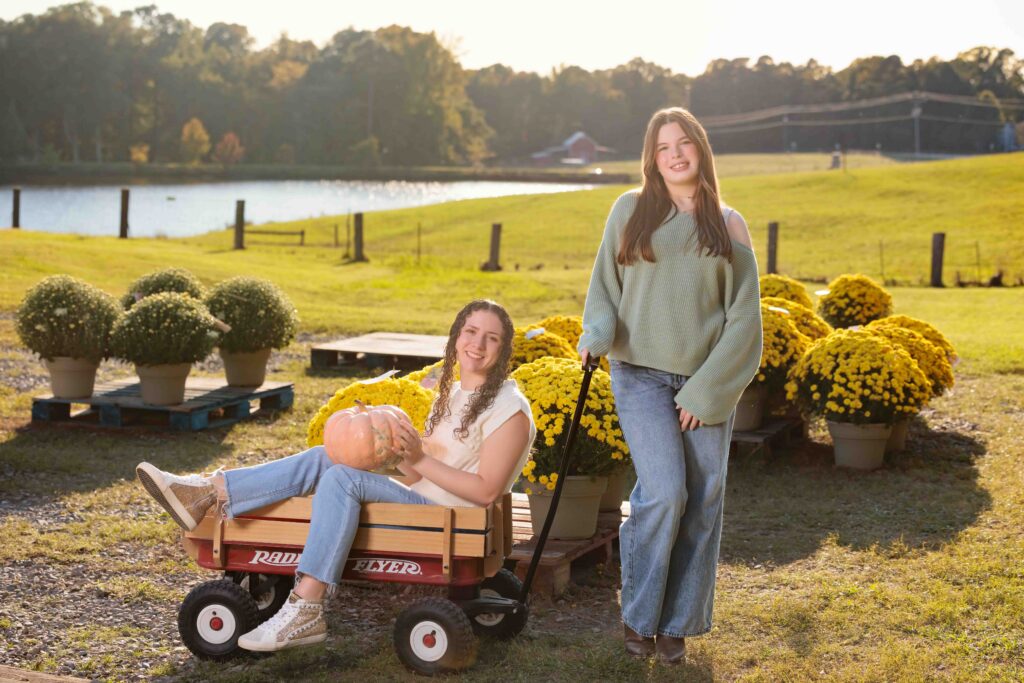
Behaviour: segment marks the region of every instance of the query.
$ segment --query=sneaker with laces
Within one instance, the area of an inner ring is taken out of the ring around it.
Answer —
[[[241,636],[238,641],[238,647],[250,651],[269,652],[294,647],[316,644],[326,640],[327,634],[326,621],[323,616],[323,602],[309,602],[299,597],[293,591],[279,611],[270,619],[255,629]]]
[[[144,462],[135,467],[138,478],[148,493],[167,511],[177,524],[187,531],[193,530],[217,501],[216,491],[209,479],[197,474],[183,476],[175,475],[162,471],[149,463]]]

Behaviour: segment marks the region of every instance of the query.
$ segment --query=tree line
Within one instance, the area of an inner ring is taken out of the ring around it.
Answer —
[[[464,69],[448,46],[430,34],[395,25],[373,30],[341,29],[323,47],[284,36],[259,51],[244,25],[217,22],[205,29],[151,6],[118,13],[89,2],[78,2],[0,22],[0,161],[238,162],[408,166],[519,162],[581,129],[625,158],[637,158],[647,117],[660,106],[683,105],[707,120],[783,105],[826,105],[918,91],[959,96],[988,105],[979,110],[959,100],[943,103],[941,112],[922,130],[924,150],[982,151],[1000,123],[1024,119],[1024,62],[1008,49],[975,47],[946,62],[937,58],[904,64],[898,56],[866,57],[837,72],[812,60],[800,66],[767,57],[712,61],[703,73],[692,77],[638,58],[611,69],[590,71],[570,65],[543,74],[521,72],[499,64],[476,70]],[[815,149],[830,145],[905,147],[910,129],[823,128],[812,134],[809,123],[794,132],[787,116],[784,124],[709,127],[716,150]],[[958,119],[992,125],[955,128]]]

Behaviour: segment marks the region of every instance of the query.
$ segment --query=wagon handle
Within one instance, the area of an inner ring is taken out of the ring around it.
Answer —
[[[547,515],[522,586],[519,602],[525,604],[556,512],[569,465],[569,454],[574,443],[576,435],[582,416],[593,372],[598,366],[598,360],[591,355],[585,367],[576,408],[566,437],[560,462],[558,475],[549,510]]]

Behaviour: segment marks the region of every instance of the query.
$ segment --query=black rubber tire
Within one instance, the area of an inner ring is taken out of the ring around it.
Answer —
[[[488,615],[479,615],[475,618],[471,618],[472,627],[477,635],[500,640],[508,640],[518,635],[525,627],[529,617],[529,609],[525,604],[516,614],[498,614],[488,617]],[[501,597],[518,600],[522,589],[522,582],[512,571],[503,568],[493,576],[486,579],[480,584],[481,595],[492,591]]]
[[[276,614],[287,600],[295,582],[295,575],[272,575],[255,573],[233,572],[232,579],[250,593],[256,602],[258,610],[258,622],[262,623],[268,620]],[[261,587],[265,588],[264,592],[259,592]]]
[[[446,598],[428,597],[415,602],[401,612],[397,618],[394,630],[394,647],[401,662],[409,669],[417,673],[428,675],[459,671],[472,665],[476,658],[476,640],[469,618],[456,604]],[[425,622],[432,622],[440,628],[448,646],[437,659],[430,661],[417,654],[412,643],[414,632]]]
[[[259,625],[257,603],[248,592],[229,578],[203,583],[191,590],[182,603],[178,617],[178,628],[183,642],[194,655],[201,659],[218,661],[232,658],[242,653],[237,645],[238,637]],[[212,606],[217,606],[230,612],[235,625],[234,630],[227,639],[219,643],[211,642],[202,635],[197,621],[203,610]]]

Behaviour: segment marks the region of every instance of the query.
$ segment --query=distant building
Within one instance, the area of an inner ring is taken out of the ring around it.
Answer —
[[[601,146],[593,138],[581,131],[577,131],[564,141],[561,145],[549,147],[531,155],[534,164],[539,166],[559,163],[573,165],[587,165],[598,161],[598,153],[614,153],[613,149]]]

